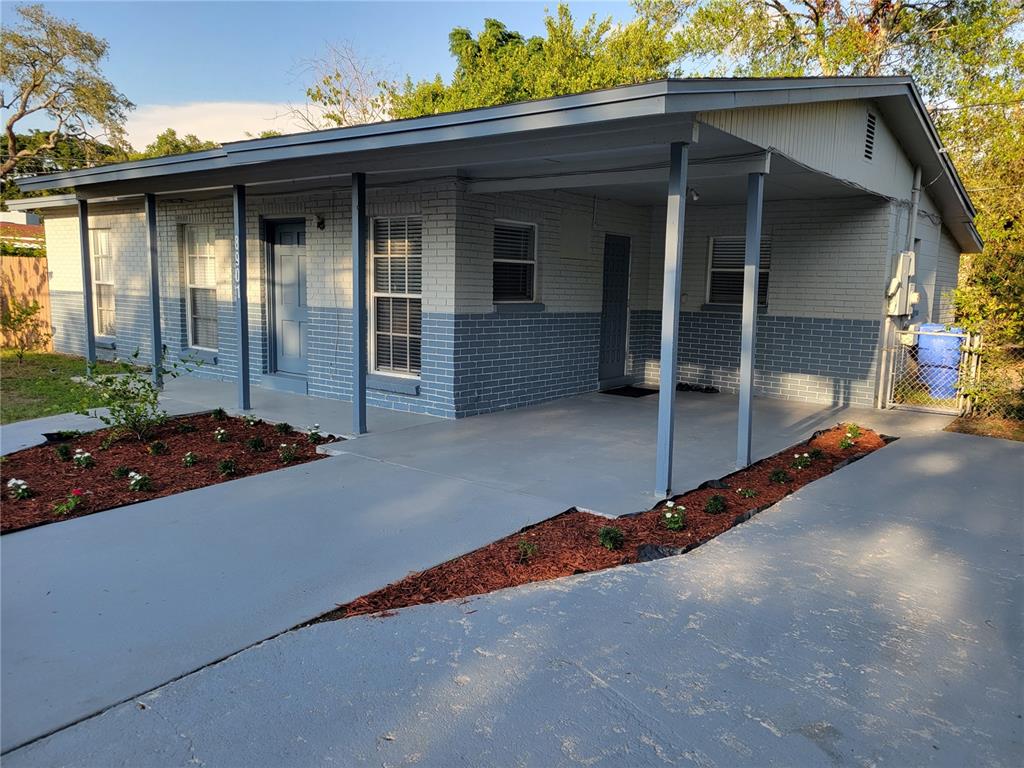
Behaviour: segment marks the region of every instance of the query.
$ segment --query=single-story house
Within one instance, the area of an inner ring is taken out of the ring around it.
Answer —
[[[834,404],[882,406],[887,340],[902,323],[951,320],[947,291],[956,284],[960,253],[980,250],[973,208],[910,78],[675,79],[463,112],[230,143],[218,149],[21,179],[23,191],[73,190],[14,206],[44,210],[56,350],[80,354],[202,359],[194,375],[239,381],[239,407],[248,407],[250,384],[354,402],[354,433],[365,430],[365,404],[455,419],[631,383],[661,384],[660,456],[671,452],[672,389],[680,381],[740,392],[741,448],[752,394]],[[667,467],[660,466],[657,486],[668,489]]]

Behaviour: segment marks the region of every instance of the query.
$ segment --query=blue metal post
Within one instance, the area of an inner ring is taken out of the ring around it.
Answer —
[[[679,319],[681,303],[681,286],[687,177],[688,147],[687,143],[677,142],[670,145],[670,170],[667,200],[660,365],[660,374],[656,474],[656,492],[665,497],[671,492],[674,431],[675,390],[679,335]]]
[[[153,348],[152,359],[153,371],[152,375],[154,386],[161,387],[163,383],[162,376],[163,350],[161,328],[158,252],[157,211],[155,194],[146,193],[144,200],[146,227],[146,239],[149,267],[151,313],[151,336]]]
[[[246,190],[244,185],[234,185],[233,190],[233,289],[235,302],[238,339],[238,405],[241,410],[251,409],[249,365],[249,343],[247,277],[246,204]]]
[[[353,281],[352,338],[353,370],[353,433],[358,435],[367,433],[366,420],[367,331],[367,263],[366,177],[364,173],[352,173],[352,269]]]
[[[83,306],[85,318],[85,356],[90,376],[97,358],[94,319],[93,292],[90,247],[90,235],[88,217],[88,202],[84,199],[77,199],[81,263],[83,285]]]
[[[759,289],[760,253],[764,181],[764,173],[752,173],[748,175],[744,275],[741,321],[741,346],[739,380],[738,428],[736,469],[743,469],[751,464],[752,403],[754,376],[757,304]]]

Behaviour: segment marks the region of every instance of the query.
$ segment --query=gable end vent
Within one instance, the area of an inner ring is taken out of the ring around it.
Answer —
[[[877,126],[877,116],[869,112],[867,115],[864,148],[864,156],[865,160],[872,160],[874,151]]]

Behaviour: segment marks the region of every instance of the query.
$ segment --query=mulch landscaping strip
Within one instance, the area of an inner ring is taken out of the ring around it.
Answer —
[[[599,570],[693,549],[804,486],[887,444],[885,437],[864,428],[851,449],[839,447],[847,428],[842,424],[719,480],[728,488],[702,487],[671,498],[675,503],[686,507],[687,525],[683,531],[671,531],[664,527],[666,507],[663,502],[648,511],[613,519],[574,509],[427,570],[411,574],[395,583],[358,598],[315,620],[326,621],[368,614],[390,615],[395,609],[477,595],[519,585]],[[620,550],[608,550],[599,543],[598,531],[607,525],[621,529],[625,542]],[[804,469],[793,468],[794,454],[810,453],[816,448],[824,454]],[[726,498],[726,511],[716,514],[704,513],[705,504],[715,494]],[[792,478],[785,483],[771,481],[772,472],[782,469]],[[738,494],[739,489],[753,489],[757,494],[749,499]]]
[[[144,444],[131,437],[123,437],[104,447],[112,431],[104,428],[66,441],[72,454],[79,448],[92,454],[96,466],[86,469],[59,458],[53,444],[37,446],[6,455],[0,465],[3,499],[0,515],[0,534],[83,516],[106,510],[323,458],[316,450],[317,444],[334,440],[333,436],[325,435],[313,444],[306,434],[293,430],[283,434],[278,432],[273,424],[262,422],[249,426],[242,418],[228,417],[217,419],[211,413],[167,419]],[[116,477],[111,473],[120,466],[150,477],[153,487],[150,491],[131,491],[127,477]],[[83,501],[74,512],[61,516],[53,514],[54,505],[65,500],[73,489],[80,489]],[[11,477],[26,481],[33,494],[30,499],[11,499],[7,484]],[[296,460],[286,463],[281,460],[278,451],[282,443],[296,446]],[[168,452],[162,455],[150,455],[146,446],[154,440],[165,442]],[[219,461],[231,459],[238,465],[234,474],[226,476],[218,469]],[[262,451],[251,450],[245,443],[252,438],[262,438],[267,448]],[[198,461],[191,467],[183,466],[183,456],[190,451],[198,455]],[[223,443],[215,441],[214,433],[219,427],[226,430],[230,441]]]

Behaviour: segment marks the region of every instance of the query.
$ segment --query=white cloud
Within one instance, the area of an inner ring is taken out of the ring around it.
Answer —
[[[178,105],[140,105],[130,114],[126,127],[129,141],[134,148],[141,149],[153,141],[159,133],[171,127],[181,134],[192,133],[204,140],[212,140],[220,143],[248,138],[246,132],[256,135],[265,130],[276,130],[286,134],[302,130],[287,113],[288,106],[282,103],[264,102],[221,102],[196,102]]]

